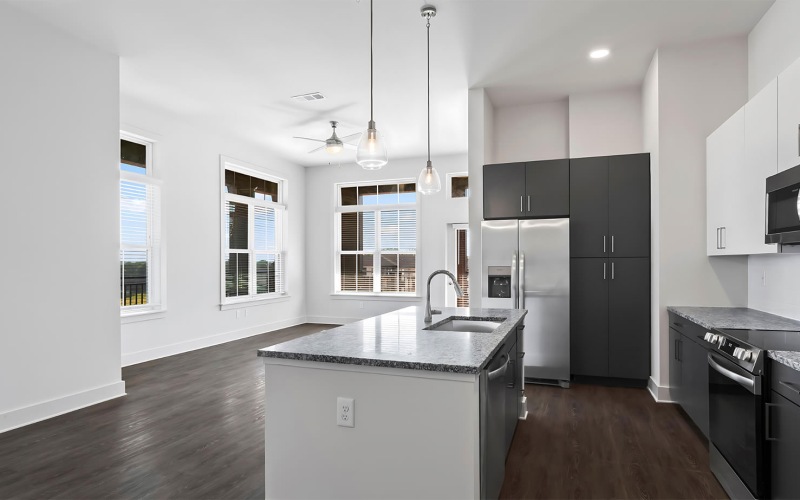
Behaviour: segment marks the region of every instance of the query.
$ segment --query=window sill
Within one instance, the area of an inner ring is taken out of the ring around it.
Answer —
[[[120,318],[121,324],[126,324],[166,318],[166,309],[157,309],[154,310],[122,312]]]
[[[220,304],[220,311],[224,311],[264,305],[279,302],[283,302],[291,299],[291,296],[287,294],[282,294],[284,295],[266,298],[255,298]]]
[[[399,301],[416,302],[421,301],[423,297],[419,295],[378,293],[335,293],[331,293],[331,298],[337,300],[365,300],[370,301],[375,300],[379,301],[383,300],[388,301]]]

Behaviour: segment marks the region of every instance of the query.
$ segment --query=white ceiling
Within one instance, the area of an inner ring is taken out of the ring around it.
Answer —
[[[364,130],[369,117],[369,0],[137,0],[4,0],[108,51],[121,55],[121,98],[173,110],[191,118],[209,118],[301,165],[324,165],[332,159],[324,152],[306,154],[315,144],[290,138],[295,135],[325,138],[331,133],[327,120],[340,120],[339,136]],[[559,99],[575,93],[638,85],[657,46],[747,34],[774,0],[435,0],[439,15],[432,20],[432,155],[466,152],[467,146],[467,88],[486,86],[496,107]],[[419,13],[423,0],[375,0],[375,120],[388,141],[390,158],[425,155],[425,24]],[[291,101],[289,96],[314,91],[323,92],[326,100],[303,103]],[[587,57],[590,48],[605,46],[613,52],[607,60],[595,61]],[[355,153],[347,151],[338,160],[352,162]]]

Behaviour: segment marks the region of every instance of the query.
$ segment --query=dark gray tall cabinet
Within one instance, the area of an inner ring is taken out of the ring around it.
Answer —
[[[574,375],[628,379],[644,381],[650,376],[650,170],[649,153],[606,157],[570,159],[570,215],[571,368]]]

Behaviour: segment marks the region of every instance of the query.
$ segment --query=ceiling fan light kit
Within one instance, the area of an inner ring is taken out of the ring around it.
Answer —
[[[438,173],[432,164],[430,157],[430,19],[436,16],[436,8],[431,5],[422,6],[421,13],[422,17],[426,19],[427,41],[427,69],[428,73],[427,80],[427,140],[428,157],[426,165],[423,169],[419,176],[417,187],[418,191],[424,195],[435,194],[441,190],[441,181]]]
[[[373,114],[373,0],[370,0],[370,118],[366,132],[362,136],[358,145],[356,161],[362,168],[369,170],[381,169],[388,161],[388,153],[381,133],[377,130]]]

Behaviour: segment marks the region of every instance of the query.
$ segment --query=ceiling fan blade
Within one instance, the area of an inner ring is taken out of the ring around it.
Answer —
[[[343,142],[360,137],[362,134],[362,132],[356,132],[358,133],[351,134],[340,138]]]
[[[323,145],[308,152],[310,155],[310,153],[314,153],[318,151],[322,150],[327,146]]]
[[[308,140],[311,141],[324,143],[327,141],[323,140],[315,139],[311,138],[294,136],[293,138],[296,139]]]
[[[343,144],[343,145],[345,149],[352,150],[356,150],[358,149],[357,145],[346,143]]]

